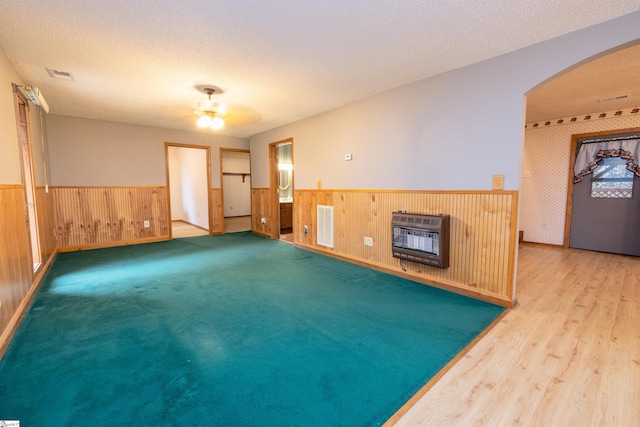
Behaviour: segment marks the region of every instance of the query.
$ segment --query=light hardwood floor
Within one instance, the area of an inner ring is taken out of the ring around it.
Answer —
[[[183,221],[172,221],[172,238],[181,238],[208,235],[208,231]],[[241,217],[231,217],[225,218],[224,223],[225,233],[230,233],[244,231],[251,231],[251,216],[243,216]]]
[[[640,258],[545,246],[525,243],[520,245],[517,284],[518,306],[510,312],[456,364],[397,422],[397,426],[640,426]]]
[[[178,238],[192,237],[199,236],[207,235],[210,233],[208,231],[183,221],[171,221],[172,229],[172,235],[173,239]]]

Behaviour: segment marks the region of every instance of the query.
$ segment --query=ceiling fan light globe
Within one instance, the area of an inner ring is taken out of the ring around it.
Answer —
[[[203,128],[211,126],[212,120],[208,115],[202,115],[197,121],[197,126]]]
[[[220,129],[224,126],[224,122],[221,118],[217,117],[213,117],[215,118],[212,118],[210,123],[209,126],[211,129],[216,130]]]
[[[221,129],[224,125],[224,121],[220,118],[216,117],[212,119],[211,119],[209,126],[211,129],[216,130]]]

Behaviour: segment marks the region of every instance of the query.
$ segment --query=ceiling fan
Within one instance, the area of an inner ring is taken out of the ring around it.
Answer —
[[[227,109],[225,104],[211,100],[211,95],[221,92],[212,87],[205,87],[201,90],[208,95],[208,100],[199,102],[194,114],[200,116],[197,121],[198,127],[204,128],[208,127],[214,130],[221,129],[224,125],[224,121],[223,119],[226,113]]]

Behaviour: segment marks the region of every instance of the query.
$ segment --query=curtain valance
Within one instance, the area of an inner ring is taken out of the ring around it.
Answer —
[[[574,183],[581,181],[583,177],[592,173],[602,158],[611,157],[620,157],[627,160],[627,169],[640,176],[640,167],[638,163],[640,158],[640,138],[636,139],[625,139],[611,140],[589,143],[583,143],[580,147],[576,160],[574,168]]]

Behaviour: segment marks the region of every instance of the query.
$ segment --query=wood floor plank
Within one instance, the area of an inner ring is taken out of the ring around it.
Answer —
[[[517,289],[519,305],[509,313],[397,422],[395,426],[589,426],[593,425],[640,426],[640,297],[640,258],[529,244],[520,244]]]

